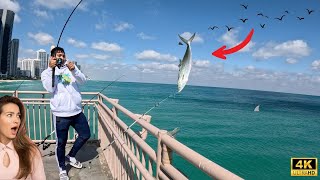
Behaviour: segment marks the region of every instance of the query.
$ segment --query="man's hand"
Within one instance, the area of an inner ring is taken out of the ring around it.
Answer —
[[[68,69],[71,71],[72,71],[76,68],[75,67],[74,63],[69,61],[67,64]]]
[[[56,58],[51,56],[50,58],[49,67],[52,68],[56,67]]]

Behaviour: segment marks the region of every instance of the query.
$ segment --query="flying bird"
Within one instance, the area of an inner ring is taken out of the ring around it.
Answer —
[[[300,20],[303,20],[305,18],[301,17],[296,17]]]
[[[183,45],[183,43],[179,42],[178,45]]]
[[[257,16],[265,16],[261,13],[258,13]]]
[[[305,9],[307,10],[309,15],[313,12],[315,11],[313,10]]]
[[[274,18],[280,20],[281,21],[285,15],[282,15],[281,18]]]
[[[260,24],[261,28],[264,28],[265,26],[265,24]]]
[[[247,19],[239,19],[244,23],[249,19],[245,18]]]
[[[219,27],[215,26],[212,26],[214,27],[209,27],[208,29],[214,30],[214,29]]]
[[[248,7],[248,5],[239,4],[241,5],[239,6],[243,6],[246,10]]]
[[[257,16],[260,16],[268,18],[270,17],[266,16],[262,13],[258,13]]]
[[[235,27],[230,27],[226,26],[228,30],[229,31]]]

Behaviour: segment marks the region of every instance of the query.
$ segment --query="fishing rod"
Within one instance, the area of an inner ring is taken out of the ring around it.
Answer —
[[[66,26],[69,21],[69,20],[74,12],[80,4],[82,1],[82,0],[79,1],[79,2],[75,7],[69,16],[67,20],[64,25],[59,37],[56,47],[58,47],[60,40]],[[52,87],[54,87],[55,77],[55,68],[56,67],[52,68]]]
[[[80,0],[79,2],[72,11],[65,23],[59,36],[59,37],[56,47],[60,46],[59,45],[59,43],[65,28],[71,17],[74,12],[81,3],[84,0]],[[39,147],[42,143],[43,145],[43,150],[47,149],[50,145],[51,144],[47,145],[49,144],[44,144],[47,139],[54,133],[54,131],[52,132],[46,137],[45,137],[43,141],[39,144],[38,145]],[[56,67],[52,68],[52,87],[54,87],[55,77],[55,68]]]

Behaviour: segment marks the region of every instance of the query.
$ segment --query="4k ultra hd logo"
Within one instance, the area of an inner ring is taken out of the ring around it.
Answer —
[[[318,163],[317,158],[291,158],[291,176],[318,176]]]

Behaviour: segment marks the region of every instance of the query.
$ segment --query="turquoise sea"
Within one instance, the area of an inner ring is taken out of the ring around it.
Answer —
[[[290,177],[290,158],[295,157],[313,157],[320,158],[320,97],[304,95],[248,90],[209,87],[187,86],[182,92],[174,97],[168,99],[155,108],[148,114],[152,116],[151,123],[161,129],[171,130],[179,126],[180,130],[175,138],[197,152],[234,173],[246,179],[318,179],[314,177]],[[142,114],[176,90],[176,85],[116,82],[102,92],[109,97],[120,99],[119,103],[134,113]],[[210,179],[186,162],[174,154],[174,164],[191,179]],[[90,81],[85,85],[81,87],[81,91],[100,91],[111,82],[102,81]],[[18,90],[44,90],[40,81],[25,81]],[[0,90],[15,90],[21,82],[0,82]],[[260,112],[252,111],[260,103]],[[150,138],[150,144],[157,143]],[[129,126],[133,121],[127,121]]]

